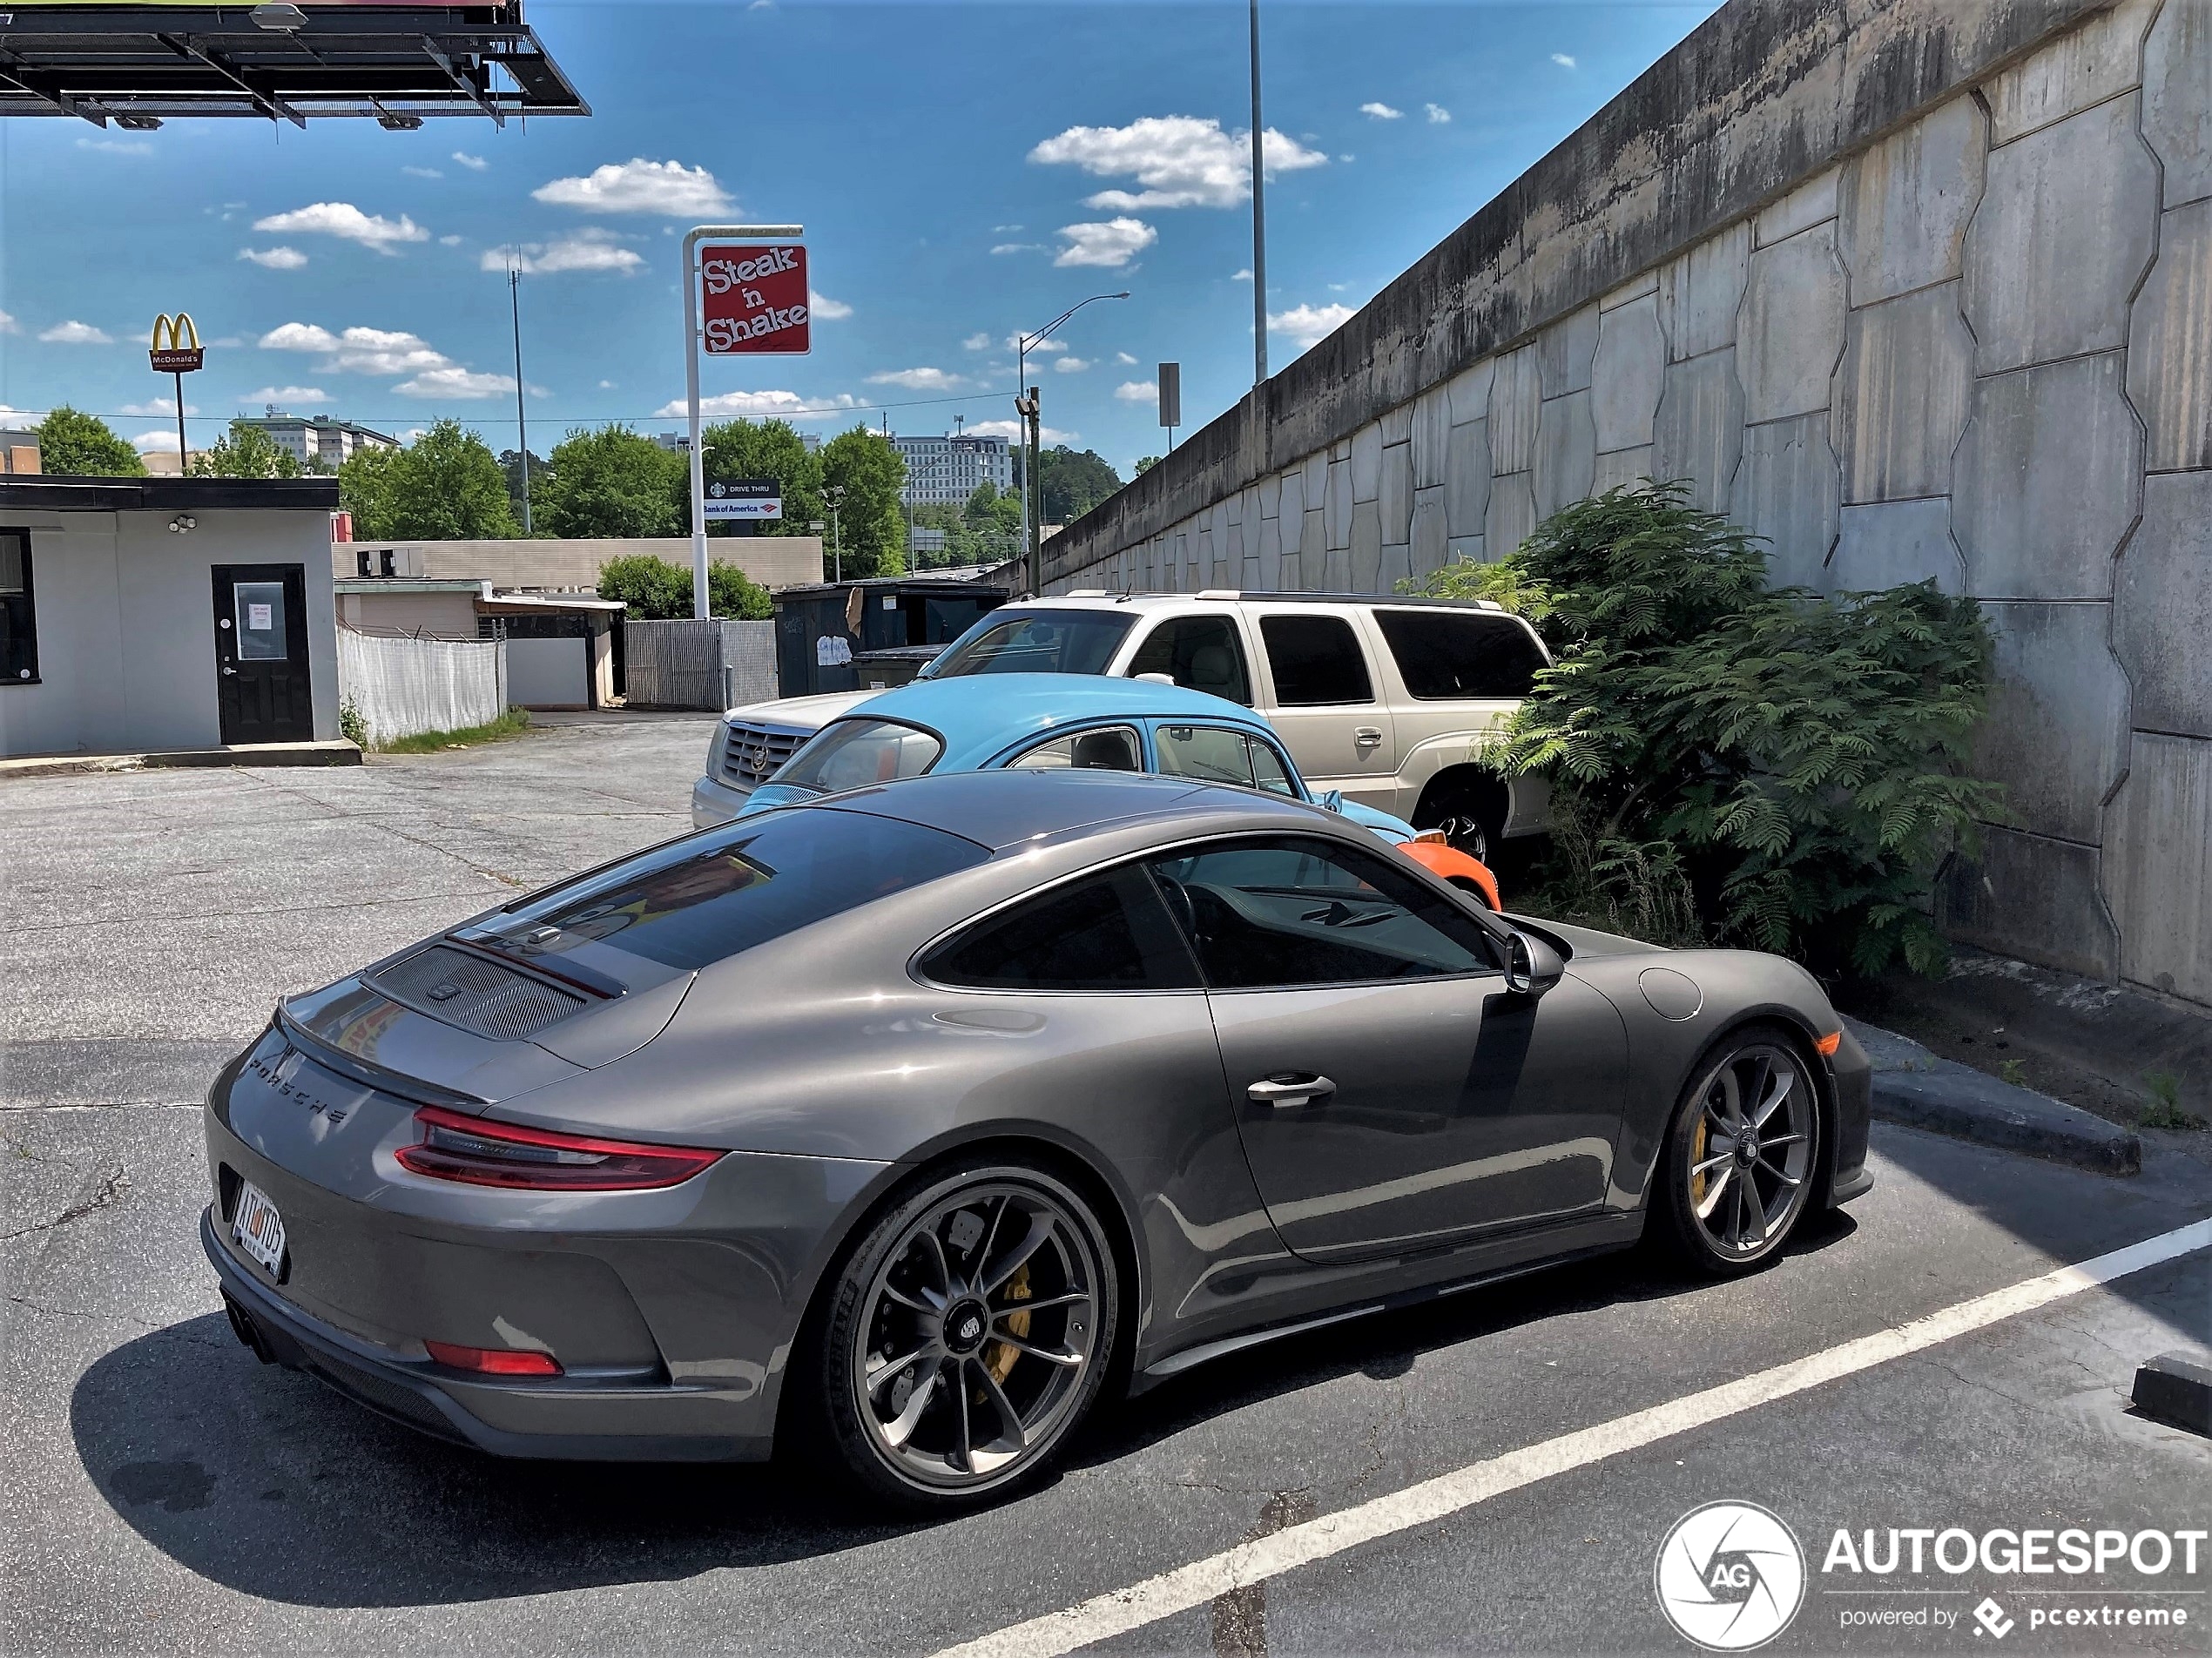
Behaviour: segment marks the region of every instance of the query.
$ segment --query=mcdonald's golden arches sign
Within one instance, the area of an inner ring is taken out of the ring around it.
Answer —
[[[155,371],[176,374],[197,371],[203,367],[204,354],[194,323],[189,314],[180,311],[172,318],[165,313],[158,316],[153,325],[150,353],[151,367]]]

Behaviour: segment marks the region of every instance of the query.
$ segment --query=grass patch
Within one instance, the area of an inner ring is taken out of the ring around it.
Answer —
[[[455,730],[419,733],[377,744],[375,751],[386,753],[424,753],[496,741],[516,736],[530,728],[531,722],[528,711],[511,705],[497,719],[483,725]]]
[[[2201,1130],[2208,1127],[2205,1119],[2186,1109],[2182,1104],[2180,1080],[2173,1072],[2163,1071],[2148,1074],[2143,1080],[2151,1097],[2140,1114],[2140,1126],[2158,1129],[2182,1130]]]

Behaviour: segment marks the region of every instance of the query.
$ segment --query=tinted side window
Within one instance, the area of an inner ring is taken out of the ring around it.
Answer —
[[[1511,617],[1440,610],[1377,610],[1374,613],[1410,695],[1420,699],[1517,698],[1531,694],[1534,674],[1548,664],[1529,632]]]
[[[1491,972],[1496,968],[1482,927],[1379,855],[1327,841],[1283,837],[1234,842],[1155,861],[1151,866],[1179,920],[1194,940],[1209,986],[1219,989],[1301,987]]]
[[[1178,685],[1206,692],[1249,707],[1252,699],[1244,650],[1233,620],[1222,615],[1175,617],[1159,624],[1143,639],[1124,672],[1130,677],[1149,672],[1167,674]]]
[[[943,984],[1005,990],[1065,991],[1159,990],[1196,987],[1198,981],[1191,961],[1157,893],[1141,868],[1130,866],[1073,883],[1016,906],[946,942],[921,963],[925,975]]]
[[[1364,655],[1352,626],[1339,616],[1264,616],[1259,624],[1272,671],[1278,704],[1286,706],[1365,703],[1372,701],[1372,691]]]

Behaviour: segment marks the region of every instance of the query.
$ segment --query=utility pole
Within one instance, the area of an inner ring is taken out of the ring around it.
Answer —
[[[1251,169],[1255,343],[1255,386],[1267,380],[1267,285],[1264,209],[1263,122],[1262,118],[1258,0],[1250,0],[1250,57],[1251,106]]]
[[[526,537],[533,535],[530,503],[529,463],[529,460],[525,421],[523,382],[519,330],[519,267],[510,259],[509,269],[516,388],[519,466],[522,478],[521,502],[523,531]]]
[[[1028,424],[1033,436],[1036,430],[1035,412],[1036,388],[1029,388],[1027,409],[1022,394],[1026,377],[1026,352],[1042,345],[1059,327],[1086,306],[1102,300],[1127,300],[1131,291],[1091,295],[1061,313],[1038,331],[1016,336],[1017,357],[1016,411]],[[1036,590],[1036,579],[1040,567],[1036,551],[1039,543],[1037,516],[1030,509],[1035,467],[1025,463],[1022,495],[1022,535],[1031,572],[1033,594]],[[1034,446],[1034,442],[1025,445],[1025,461]],[[1042,509],[1041,494],[1035,502],[1038,514]]]
[[[1037,481],[1040,441],[1040,390],[1034,386],[1028,388],[1026,396],[1016,399],[1016,410],[1024,425],[1024,455],[1023,478],[1028,592],[1033,597],[1042,594],[1041,543],[1042,501]],[[1035,494],[1035,512],[1028,510],[1029,498]]]

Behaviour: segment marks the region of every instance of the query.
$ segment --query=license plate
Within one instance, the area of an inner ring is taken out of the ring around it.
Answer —
[[[259,1262],[273,1275],[278,1275],[286,1248],[285,1228],[276,1206],[263,1192],[249,1183],[241,1183],[233,1223],[233,1237],[245,1252]]]

